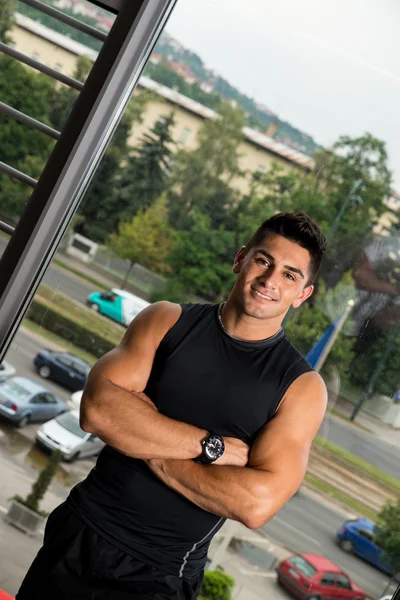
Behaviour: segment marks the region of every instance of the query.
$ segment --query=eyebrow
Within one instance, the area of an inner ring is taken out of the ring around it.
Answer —
[[[304,274],[301,269],[288,265],[284,265],[285,269],[298,274],[302,279],[306,279],[305,278]],[[260,253],[262,254],[272,262],[275,262],[275,258],[264,249],[262,248],[258,248],[255,253]]]

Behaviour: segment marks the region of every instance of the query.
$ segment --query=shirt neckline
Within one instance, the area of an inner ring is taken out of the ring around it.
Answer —
[[[244,346],[248,348],[255,347],[266,347],[271,345],[275,343],[284,337],[284,331],[281,327],[278,332],[272,336],[268,338],[261,340],[257,341],[249,340],[244,340],[236,337],[230,334],[226,329],[223,324],[221,316],[222,310],[225,303],[224,301],[217,306],[216,316],[217,318],[217,323],[220,331],[224,334],[224,336],[230,340],[234,343]]]

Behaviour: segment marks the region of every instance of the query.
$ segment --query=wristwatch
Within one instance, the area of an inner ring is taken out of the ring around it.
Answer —
[[[225,449],[224,441],[222,437],[216,434],[210,433],[206,437],[202,442],[202,452],[199,457],[196,458],[195,461],[202,464],[210,464],[214,462],[220,458],[223,454]]]

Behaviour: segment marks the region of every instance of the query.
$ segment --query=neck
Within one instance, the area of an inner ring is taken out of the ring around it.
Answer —
[[[245,314],[236,304],[233,299],[229,298],[224,304],[221,314],[221,320],[226,331],[233,337],[247,341],[261,341],[272,337],[280,331],[283,318],[282,316],[274,317],[267,319],[258,319]]]

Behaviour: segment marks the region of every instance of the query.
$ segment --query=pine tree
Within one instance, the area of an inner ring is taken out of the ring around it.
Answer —
[[[40,473],[35,483],[33,484],[31,493],[29,494],[24,503],[27,507],[36,512],[39,512],[39,504],[46,492],[56,472],[58,466],[61,460],[62,455],[59,451],[55,451],[50,457],[47,465]]]
[[[144,134],[139,146],[134,149],[123,172],[119,182],[119,207],[122,211],[122,220],[130,219],[140,211],[146,210],[153,205],[165,190],[169,173],[169,166],[173,151],[173,141],[170,130],[174,123],[173,114],[166,118],[159,119],[148,133]]]

